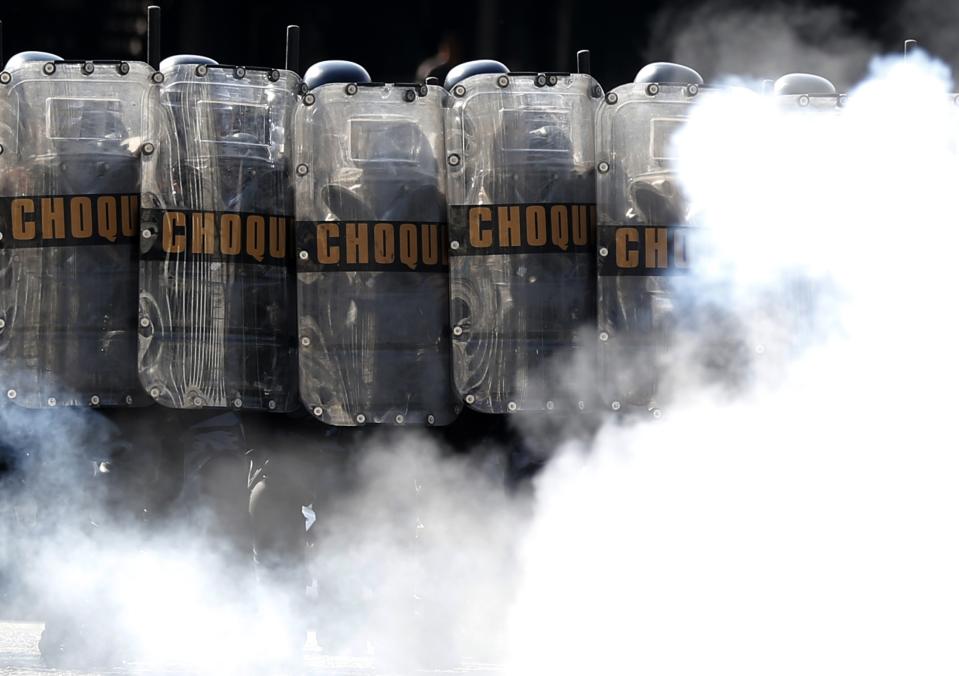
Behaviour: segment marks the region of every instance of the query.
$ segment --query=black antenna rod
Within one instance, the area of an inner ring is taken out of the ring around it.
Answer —
[[[158,70],[161,58],[161,7],[154,5],[149,5],[147,11],[147,61],[151,67]]]
[[[579,50],[576,55],[577,67],[577,72],[583,74],[589,75],[591,73],[590,54],[590,50]]]
[[[289,71],[299,72],[300,43],[300,27],[297,25],[288,25],[286,35],[286,44],[285,69]]]
[[[904,43],[904,55],[907,56],[915,50],[919,48],[919,44],[917,40],[913,39],[907,39]]]

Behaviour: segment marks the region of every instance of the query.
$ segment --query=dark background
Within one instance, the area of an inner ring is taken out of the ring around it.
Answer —
[[[575,49],[592,49],[594,74],[607,88],[628,81],[645,62],[673,57],[671,35],[699,19],[703,3],[630,0],[490,0],[486,2],[418,0],[385,4],[348,0],[329,2],[290,0],[203,2],[196,0],[160,0],[163,11],[163,54],[201,53],[228,64],[282,66],[284,30],[288,22],[302,25],[301,71],[312,62],[329,57],[360,61],[377,81],[408,81],[415,78],[420,63],[435,53],[443,40],[453,47],[452,62],[487,56],[504,61],[512,70],[573,70]],[[0,1],[0,17],[4,22],[4,57],[23,49],[50,50],[65,58],[112,58],[145,59],[145,2],[139,0],[51,0]],[[903,4],[882,1],[846,0],[828,4],[842,19],[842,31],[882,50],[895,50],[911,28],[903,17]],[[770,12],[770,3],[712,2],[706,6]],[[710,63],[689,64],[709,75]],[[805,3],[805,8],[824,7],[822,3]],[[775,8],[795,8],[795,3],[779,4]],[[803,38],[815,45],[816,34]]]

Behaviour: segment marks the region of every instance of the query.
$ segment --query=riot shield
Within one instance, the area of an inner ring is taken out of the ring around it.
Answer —
[[[296,115],[297,163],[296,195],[300,393],[303,403],[322,421],[342,427],[368,423],[445,425],[455,419],[461,403],[453,388],[450,361],[449,295],[443,131],[444,89],[432,85],[328,84],[308,93]]]
[[[133,406],[149,404],[136,377],[137,323],[136,304],[141,135],[153,69],[144,63],[33,61],[0,75],[0,338],[0,388],[9,400],[30,408],[61,406]]]
[[[686,208],[673,174],[671,137],[683,123],[699,93],[698,85],[678,85],[631,83],[609,92],[597,113],[596,136],[597,164],[599,378],[604,403],[615,410],[651,406],[656,398],[662,359],[668,346],[673,310],[672,279],[688,270],[688,233]]]
[[[453,103],[447,114],[447,159],[449,179],[451,310],[455,383],[470,407],[489,413],[560,408],[569,397],[563,380],[577,355],[579,329],[595,322],[595,208],[593,115],[602,90],[587,74],[477,74],[452,87]]]
[[[292,266],[292,186],[289,172],[292,143],[289,132],[300,83],[294,72],[226,66],[180,64],[166,70],[152,100],[148,143],[144,143],[141,230],[139,371],[142,384],[153,399],[166,406],[176,408],[222,407],[277,411],[289,410],[296,405],[295,282]]]

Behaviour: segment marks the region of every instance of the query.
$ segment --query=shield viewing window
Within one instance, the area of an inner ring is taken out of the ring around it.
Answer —
[[[406,119],[393,117],[382,117],[371,119],[350,119],[350,158],[357,162],[411,162],[415,161],[420,135],[415,125]]]
[[[566,153],[570,152],[569,138],[570,124],[568,112],[561,110],[503,109],[499,118],[503,136],[503,149],[509,151],[529,151]]]
[[[46,124],[48,137],[53,140],[120,140],[126,137],[126,128],[123,121],[120,101],[116,99],[96,98],[48,98],[46,108]]]
[[[684,118],[655,118],[651,120],[650,153],[652,158],[659,161],[672,160],[676,159],[672,143],[674,134],[680,129],[685,122]]]
[[[269,107],[264,105],[240,104],[234,102],[208,101],[198,102],[199,114],[197,120],[199,137],[203,143],[212,143],[238,145],[270,146],[270,115]]]

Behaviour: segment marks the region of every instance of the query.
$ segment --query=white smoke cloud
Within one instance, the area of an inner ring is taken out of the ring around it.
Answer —
[[[952,415],[959,332],[952,306],[952,256],[958,237],[951,223],[952,189],[959,177],[959,119],[947,68],[921,54],[873,61],[868,79],[853,89],[841,114],[808,114],[742,89],[719,90],[704,98],[677,139],[679,179],[707,234],[702,271],[691,289],[738,319],[756,356],[753,387],[734,399],[720,399],[679,373],[687,387],[659,423],[609,425],[590,443],[562,456],[540,479],[535,520],[523,549],[523,582],[512,615],[510,674],[525,676],[580,674],[849,674],[954,673],[959,665],[954,640],[957,628],[959,546],[953,536],[959,521],[959,457]],[[798,285],[814,293],[816,302],[798,305],[788,291]],[[678,354],[709,338],[703,334],[681,336]],[[783,329],[792,325],[815,332],[800,341]]]

